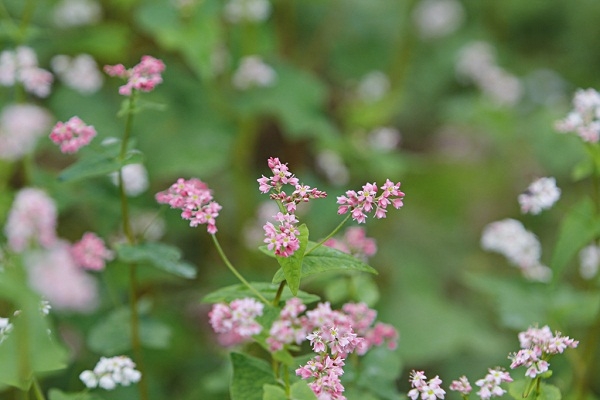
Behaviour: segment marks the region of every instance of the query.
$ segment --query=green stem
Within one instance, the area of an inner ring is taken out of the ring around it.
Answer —
[[[38,382],[36,378],[34,378],[32,387],[35,395],[35,399],[38,400],[45,400],[45,397]]]
[[[243,277],[231,263],[225,254],[218,241],[215,234],[211,234],[212,239],[214,244],[221,258],[226,265],[233,274],[251,291],[264,303],[268,305],[271,303],[256,289]]]
[[[314,250],[322,245],[339,231],[349,219],[351,217],[351,213],[348,213],[348,214],[340,224],[329,234],[323,239],[320,241],[314,246],[307,251],[306,250],[305,256],[309,254]]]
[[[276,307],[277,306],[279,302],[283,291],[288,281],[284,280],[281,282],[275,297],[273,301],[273,305]]]

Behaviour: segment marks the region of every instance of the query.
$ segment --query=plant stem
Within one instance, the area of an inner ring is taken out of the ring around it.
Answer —
[[[243,277],[231,263],[225,254],[218,241],[215,234],[211,234],[213,241],[221,258],[226,265],[235,276],[251,291],[264,303],[268,305],[271,303],[256,289]]]
[[[130,308],[131,342],[138,370],[141,372],[141,379],[138,385],[141,400],[148,400],[149,398],[146,382],[146,377],[141,346],[137,300],[137,280],[136,275],[137,265],[134,263],[129,263],[129,302]],[[129,244],[134,245],[136,241],[131,225],[128,200],[126,194],[123,176],[123,166],[118,170],[119,193],[121,205],[122,221],[122,228]],[[135,90],[129,100],[127,114],[124,133],[122,140],[119,158],[121,162],[125,159],[130,136],[137,95]]]
[[[314,250],[322,245],[339,231],[348,220],[351,216],[351,213],[348,213],[348,214],[340,224],[329,234],[323,239],[320,241],[314,246],[307,251],[305,252],[305,256],[309,254]]]
[[[283,291],[288,281],[284,280],[281,282],[275,297],[273,301],[273,305],[276,306],[277,306],[279,302]]]
[[[36,400],[45,400],[45,398],[42,391],[40,386],[39,383],[35,377],[34,377],[32,386],[35,396]]]

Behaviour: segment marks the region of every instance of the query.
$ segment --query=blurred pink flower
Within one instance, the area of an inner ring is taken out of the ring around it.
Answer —
[[[65,123],[63,122],[58,122],[53,129],[49,136],[53,142],[60,146],[61,153],[76,153],[80,148],[89,144],[96,135],[96,131],[94,127],[90,125],[86,125],[79,117],[74,116]]]
[[[71,254],[76,264],[84,269],[93,270],[104,270],[106,262],[112,260],[115,253],[106,248],[104,241],[94,233],[90,232],[86,232],[80,241],[72,245],[71,250]]]
[[[33,151],[39,137],[45,135],[51,124],[51,117],[48,111],[38,106],[31,104],[11,104],[4,107],[0,115],[0,159],[11,161],[16,160]]]
[[[106,65],[103,70],[110,76],[115,76],[127,79],[127,83],[119,88],[119,94],[126,96],[130,96],[133,90],[137,90],[145,92],[152,91],[155,87],[163,81],[161,74],[165,69],[165,65],[162,61],[151,56],[146,55],[141,57],[141,62],[130,69],[126,69],[122,64],[112,65]]]

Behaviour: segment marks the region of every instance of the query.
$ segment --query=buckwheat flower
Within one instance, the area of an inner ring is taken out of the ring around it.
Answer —
[[[460,2],[455,0],[422,0],[417,5],[413,13],[413,19],[422,38],[427,39],[433,39],[446,36],[454,32],[460,27],[464,20],[464,11]]]
[[[267,243],[267,248],[275,253],[275,255],[283,257],[290,257],[300,246],[300,242],[298,238],[299,232],[295,225],[298,221],[295,216],[296,215],[286,213],[286,215],[280,212],[274,217],[279,224],[277,227],[270,222],[267,222],[263,227],[265,234],[264,243]]]
[[[579,269],[580,274],[584,279],[588,280],[593,278],[597,274],[600,264],[600,247],[594,244],[590,244],[582,249],[579,253],[580,268]]]
[[[401,140],[401,134],[396,128],[392,127],[378,127],[368,133],[367,140],[370,147],[376,150],[383,152],[389,152],[394,150],[400,144]]]
[[[352,255],[361,260],[365,261],[376,253],[377,247],[375,239],[367,237],[365,231],[362,227],[348,227],[341,239],[331,238],[324,243],[325,246],[331,247]]]
[[[144,165],[140,163],[135,163],[123,166],[121,171],[125,193],[128,197],[135,197],[145,192],[149,186],[149,182],[148,173]],[[113,184],[118,185],[119,179],[119,174],[115,172],[110,174]]]
[[[131,96],[133,90],[145,92],[150,92],[159,84],[163,81],[161,73],[165,71],[165,64],[160,60],[148,55],[144,55],[139,63],[130,69],[126,69],[122,64],[112,65],[108,65],[104,67],[104,71],[110,76],[114,76],[127,79],[127,83],[119,88],[119,94],[126,96]]]
[[[463,395],[469,395],[472,390],[472,388],[466,376],[461,376],[458,380],[454,380],[448,388],[452,391],[456,391],[462,394]]]
[[[82,147],[87,146],[97,134],[95,128],[92,126],[87,124],[75,115],[66,122],[58,122],[52,130],[49,136],[54,143],[60,146],[61,152],[70,154],[75,153]]]
[[[358,97],[362,100],[368,103],[373,103],[380,100],[388,93],[391,86],[389,79],[386,74],[380,71],[371,71],[361,78],[357,88]]]
[[[263,304],[251,298],[235,299],[229,304],[221,303],[215,304],[209,314],[209,321],[215,332],[219,334],[229,334],[233,333],[243,339],[250,339],[253,335],[257,335],[262,331],[262,327],[255,319],[262,315],[264,306]]]
[[[293,343],[300,344],[307,339],[307,331],[306,318],[299,315],[306,310],[306,307],[299,298],[293,297],[286,301],[285,305],[280,312],[279,319],[274,322],[269,331],[269,336],[266,340],[269,347],[272,352],[282,349],[284,345]]]
[[[71,246],[71,253],[76,264],[85,269],[98,271],[104,269],[107,261],[114,259],[114,252],[113,252],[106,248],[104,240],[92,232],[86,232],[83,236],[81,240]]]
[[[501,387],[501,383],[507,382],[511,382],[514,380],[510,377],[509,373],[500,368],[492,369],[490,368],[487,375],[482,379],[476,381],[476,385],[481,388],[477,393],[482,400],[486,400],[492,397],[500,397],[507,391]]]
[[[11,104],[4,107],[0,115],[0,158],[9,161],[14,161],[33,151],[39,138],[45,135],[51,124],[51,117],[47,110],[32,104]]]
[[[57,218],[57,209],[55,203],[45,192],[40,189],[34,188],[24,188],[19,191],[14,199],[13,204],[9,212],[6,224],[4,227],[4,232],[8,240],[8,246],[13,251],[19,253],[33,246],[51,247],[57,240],[56,230]]]
[[[12,86],[18,83],[22,84],[26,91],[40,97],[47,97],[50,92],[53,76],[49,71],[39,68],[36,54],[32,48],[25,46],[20,46],[13,50],[4,50],[0,55],[0,85],[7,86]]]
[[[524,213],[538,214],[543,210],[551,208],[560,197],[561,191],[556,185],[556,179],[551,177],[549,178],[540,178],[531,183],[527,190],[517,197],[522,211]]]
[[[365,223],[368,213],[374,210],[374,216],[379,219],[385,218],[387,212],[386,207],[391,204],[394,208],[398,209],[403,206],[403,201],[404,193],[400,191],[400,183],[394,184],[391,180],[387,179],[385,184],[381,186],[382,194],[377,196],[378,189],[375,183],[368,183],[363,186],[363,190],[356,192],[352,190],[347,191],[345,196],[338,196],[337,203],[341,205],[338,208],[338,214],[342,214],[351,213],[352,219],[360,223]]]
[[[595,90],[590,88],[585,90],[581,89],[577,90],[573,99],[573,109],[564,119],[560,120],[555,123],[555,129],[560,133],[576,133],[584,142],[597,143],[600,138],[600,94]]]
[[[141,372],[135,369],[136,365],[129,357],[123,356],[116,356],[111,358],[101,357],[99,361],[96,365],[93,370],[86,370],[81,373],[79,377],[87,388],[94,388],[99,387],[106,390],[113,390],[119,385],[124,386],[128,386],[141,380]]]
[[[102,17],[102,9],[100,3],[94,0],[60,0],[55,6],[53,12],[54,22],[57,27],[62,28],[67,28],[94,24],[100,21]]]
[[[13,325],[12,324],[8,318],[0,318],[0,343],[1,345],[4,340],[6,340],[9,334],[12,330],[13,329]]]
[[[232,82],[234,87],[240,90],[246,90],[255,87],[268,87],[274,85],[277,75],[274,69],[265,63],[263,61],[259,56],[247,56],[242,58],[239,65],[232,78]]]
[[[64,55],[56,55],[51,60],[51,66],[54,72],[64,84],[82,94],[87,95],[97,92],[101,87],[103,83],[103,77],[94,58],[88,54],[80,54],[74,57]]]
[[[230,23],[249,22],[260,22],[264,21],[269,17],[271,10],[271,6],[269,0],[229,0],[225,6],[224,11],[225,17]]]
[[[198,179],[194,178],[187,180],[180,178],[171,187],[164,191],[157,193],[155,197],[158,203],[163,204],[169,204],[171,208],[182,209],[181,217],[190,221],[190,226],[195,227],[201,224],[207,224],[207,231],[211,234],[217,233],[216,220],[222,207],[217,203],[213,199],[211,191],[205,183]]]
[[[413,388],[406,394],[413,400],[420,398],[424,400],[429,400],[444,399],[445,391],[440,386],[442,383],[441,379],[437,376],[427,381],[423,371],[415,371],[413,370],[410,375],[410,383]]]
[[[529,279],[541,281],[546,281],[550,279],[551,275],[551,270],[540,263],[541,251],[541,246],[536,236],[532,233],[526,230],[519,221],[512,219],[506,219],[488,224],[484,229],[481,240],[481,244],[483,249],[496,252],[503,255],[514,265],[521,269],[524,276]]]
[[[96,281],[77,265],[71,254],[70,245],[64,242],[57,242],[53,247],[43,250],[31,251],[25,254],[24,262],[28,276],[29,285],[49,302],[55,310],[86,313],[94,311],[98,305],[98,287]]]
[[[345,365],[343,357],[334,357],[317,355],[295,371],[298,376],[305,380],[310,379],[315,379],[308,384],[311,389],[318,399],[347,400],[343,393],[346,390],[339,379],[344,372],[342,367]]]

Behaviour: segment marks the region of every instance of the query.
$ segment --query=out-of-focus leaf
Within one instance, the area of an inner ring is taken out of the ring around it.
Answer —
[[[572,207],[565,217],[560,227],[558,239],[551,260],[550,266],[554,273],[553,280],[558,282],[568,264],[581,248],[591,243],[600,233],[600,220],[595,214],[593,202],[587,198]]]
[[[49,400],[103,400],[99,395],[87,392],[67,393],[55,388],[53,388],[48,391]]]
[[[302,278],[315,274],[330,271],[356,271],[367,272],[377,274],[377,271],[365,263],[347,253],[325,246],[320,246],[311,251],[310,249],[317,245],[313,242],[309,242],[308,249],[310,252],[304,256],[301,275]],[[286,279],[281,268],[275,274],[272,280],[273,283],[278,283]]]
[[[255,294],[243,284],[238,284],[221,288],[205,296],[201,301],[205,303],[209,303],[230,302],[236,299],[247,297],[251,297],[256,298]],[[264,296],[268,300],[274,299],[280,285],[261,282],[250,282],[250,284]],[[286,285],[281,296],[281,301],[285,301],[293,297],[298,297],[302,300],[304,304],[309,304],[320,300],[319,296],[300,291],[294,296]]]
[[[231,357],[233,368],[233,376],[230,388],[231,400],[263,400],[263,386],[266,384],[276,385],[277,383],[270,366],[266,361],[244,354],[232,352]]]
[[[88,154],[61,172],[58,178],[61,181],[72,181],[90,178],[100,176],[104,176],[117,171],[123,166],[136,163],[142,163],[144,159],[143,154],[137,150],[129,150],[126,154],[125,158],[121,161],[111,152],[106,152],[95,154]]]
[[[375,347],[368,351],[366,355],[360,359],[360,372],[357,383],[360,387],[377,395],[384,399],[396,399],[400,394],[396,388],[395,381],[401,372],[401,364],[399,355],[394,351],[390,350],[384,346],[380,347]]]
[[[508,394],[515,399],[521,400],[525,398],[531,398],[535,395],[533,393],[529,393],[528,397],[524,397],[524,393],[529,389],[532,382],[529,378],[525,380],[519,380],[512,382],[508,384]],[[540,391],[539,395],[534,398],[541,400],[561,400],[562,396],[559,388],[553,385],[547,384],[542,382],[540,386]]]
[[[127,263],[148,263],[161,270],[183,278],[192,279],[196,277],[196,270],[194,266],[186,262],[180,261],[181,255],[180,250],[175,247],[166,244],[153,242],[148,242],[137,245],[129,245],[125,244],[118,247],[117,252],[120,259]]]
[[[269,384],[265,384],[263,387],[264,393],[263,400],[316,400],[316,396],[304,381],[299,381],[291,385],[290,390],[290,397],[287,396],[284,389],[281,386]]]
[[[297,295],[299,289],[301,278],[302,262],[304,257],[304,253],[308,243],[309,233],[306,225],[302,224],[297,228],[300,233],[297,237],[299,241],[299,248],[290,257],[282,257],[278,256],[277,260],[280,264],[288,286],[293,295]]]

